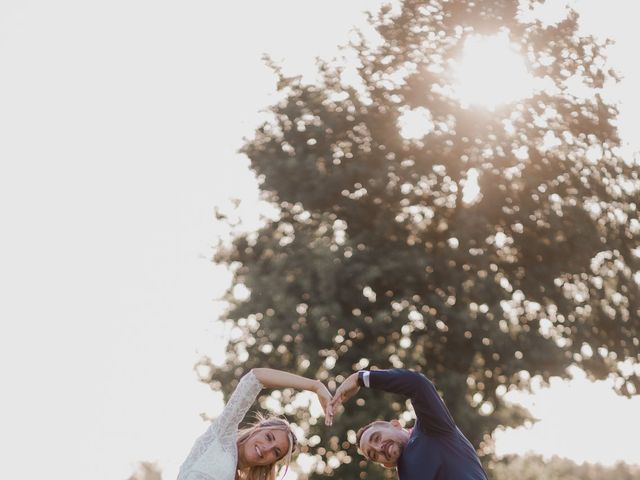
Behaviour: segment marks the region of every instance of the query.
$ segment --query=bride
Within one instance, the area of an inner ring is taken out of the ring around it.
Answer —
[[[332,397],[329,391],[321,382],[278,370],[266,368],[254,368],[241,379],[221,414],[196,441],[178,474],[178,480],[275,480],[277,463],[284,459],[288,465],[292,452],[296,449],[297,440],[287,421],[277,417],[261,418],[248,428],[238,431],[239,424],[263,388],[292,388],[314,392],[318,397],[325,413],[325,422],[330,426],[333,414],[330,403]]]

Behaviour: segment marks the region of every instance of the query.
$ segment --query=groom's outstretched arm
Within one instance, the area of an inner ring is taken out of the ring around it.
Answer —
[[[455,429],[455,423],[444,403],[437,392],[433,383],[420,373],[413,371],[401,369],[360,371],[347,378],[336,392],[332,401],[334,408],[357,393],[360,387],[370,388],[403,395],[410,399],[417,416],[419,422],[418,426],[426,431],[435,434],[449,433]]]

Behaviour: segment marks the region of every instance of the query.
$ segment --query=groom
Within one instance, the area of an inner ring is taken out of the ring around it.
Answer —
[[[357,393],[361,387],[370,388],[400,394],[410,398],[417,417],[414,428],[409,430],[402,428],[397,420],[372,422],[359,429],[357,436],[357,444],[362,454],[368,459],[389,468],[397,467],[400,480],[483,480],[487,479],[474,448],[458,428],[443,401],[438,394],[433,384],[422,374],[407,370],[394,369],[390,370],[360,371],[349,376],[336,391],[329,408],[334,412],[337,406]]]

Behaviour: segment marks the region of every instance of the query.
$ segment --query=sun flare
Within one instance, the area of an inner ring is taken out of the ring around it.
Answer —
[[[462,58],[456,65],[455,72],[457,80],[454,90],[461,103],[467,105],[477,105],[492,109],[501,104],[511,102],[529,95],[533,89],[533,79],[527,71],[522,57],[510,42],[506,31],[492,36],[484,36],[476,35],[469,37],[466,41]]]

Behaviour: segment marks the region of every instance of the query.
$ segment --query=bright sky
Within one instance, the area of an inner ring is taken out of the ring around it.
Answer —
[[[291,71],[312,71],[314,56],[331,56],[337,43],[345,43],[350,25],[362,21],[361,9],[380,2],[326,0],[322,2],[248,2],[117,0],[109,2],[5,0],[0,4],[0,213],[3,234],[0,238],[0,321],[0,377],[4,383],[0,417],[1,478],[125,479],[139,460],[157,460],[164,469],[164,479],[173,479],[192,442],[204,427],[198,413],[218,411],[221,398],[197,381],[192,367],[202,353],[221,358],[223,333],[215,322],[221,307],[215,301],[230,281],[226,273],[209,262],[217,233],[212,210],[232,196],[245,199],[244,215],[250,225],[255,221],[255,186],[246,164],[235,152],[258,121],[257,110],[268,104],[275,82],[260,60],[263,51],[286,60]],[[618,457],[640,463],[640,453],[632,451],[616,426],[625,425],[630,433],[640,429],[640,401],[616,398],[601,386],[563,382],[523,402],[537,401],[532,411],[542,419],[530,432],[506,432],[497,444],[500,452],[526,448],[584,459],[609,461]],[[623,134],[638,124],[640,68],[631,63],[640,35],[634,23],[640,9],[634,0],[605,2],[581,1],[587,28],[619,39],[612,58],[629,76],[617,93],[623,100]],[[595,441],[607,448],[592,449]]]

